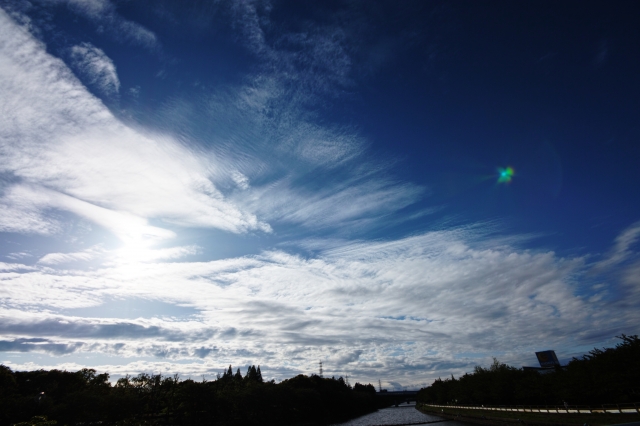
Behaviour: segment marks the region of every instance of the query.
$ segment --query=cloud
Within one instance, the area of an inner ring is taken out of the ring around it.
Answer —
[[[367,142],[348,126],[319,125],[314,117],[300,100],[291,99],[287,93],[286,84],[278,75],[260,74],[248,77],[249,83],[237,88],[228,88],[209,94],[201,106],[193,98],[176,100],[167,103],[162,114],[162,123],[170,122],[181,126],[190,121],[208,126],[209,139],[214,135],[220,145],[224,146],[231,156],[240,150],[246,161],[248,155],[259,154],[253,161],[258,163],[268,160],[270,167],[278,167],[282,159],[289,158],[296,162],[292,165],[294,170],[304,167],[309,171],[309,167],[335,169],[346,166],[355,159],[360,160]]]
[[[603,260],[595,263],[592,272],[604,274],[606,285],[599,283],[594,286],[594,293],[592,297],[594,301],[605,301],[609,303],[611,310],[617,313],[618,325],[626,323],[640,322],[640,314],[637,308],[640,298],[640,261],[638,257],[639,251],[633,247],[640,241],[640,222],[636,222],[622,231],[615,239],[613,246]]]
[[[144,241],[155,241],[174,237],[175,235],[172,231],[148,225],[145,219],[134,215],[105,208],[96,205],[48,188],[38,185],[26,185],[18,184],[10,187],[5,193],[3,200],[10,206],[17,206],[15,215],[25,215],[28,221],[23,228],[18,227],[24,223],[24,218],[7,224],[13,227],[6,230],[31,233],[52,233],[48,227],[41,231],[38,221],[33,225],[35,221],[30,218],[35,217],[45,223],[50,223],[51,219],[43,218],[47,211],[56,209],[74,213],[108,229],[126,243],[132,243]],[[32,228],[27,227],[32,224]]]
[[[100,255],[104,251],[97,247],[92,247],[88,249],[81,252],[69,253],[51,253],[47,254],[39,259],[37,263],[48,265],[54,265],[64,263],[68,263],[80,261],[89,261],[94,259]]]
[[[23,321],[5,317],[0,325],[0,334],[7,335],[22,335],[80,339],[102,339],[107,340],[116,339],[125,340],[134,339],[138,340],[151,339],[155,341],[163,340],[177,342],[187,342],[194,339],[201,340],[208,338],[216,334],[214,330],[202,329],[201,324],[195,324],[182,322],[173,326],[167,323],[160,325],[156,320],[121,321],[85,318],[81,319],[69,317],[55,317],[40,315],[38,319],[33,318],[28,319],[23,316]]]
[[[25,206],[23,200],[12,200],[4,198],[0,200],[0,231],[5,232],[14,232],[26,234],[54,234],[60,232],[61,228],[59,223],[54,217],[44,217],[39,211],[31,209],[31,206]]]
[[[236,198],[240,204],[245,205],[266,219],[286,223],[301,224],[307,227],[317,229],[329,226],[352,226],[356,222],[362,222],[368,219],[377,221],[385,214],[399,210],[417,201],[424,192],[423,188],[410,184],[402,184],[376,179],[359,181],[354,179],[311,192],[303,188],[296,188],[286,179],[269,186],[255,189],[246,193],[238,194]]]
[[[368,158],[366,150],[368,143],[355,129],[348,126],[327,124],[319,111],[328,107],[330,102],[343,96],[345,87],[351,86],[352,61],[350,44],[353,39],[340,22],[328,22],[324,25],[308,24],[303,31],[294,25],[274,26],[270,17],[273,7],[269,2],[233,2],[226,9],[244,44],[261,60],[261,66],[246,79],[242,87],[215,92],[208,98],[206,115],[193,120],[191,110],[203,110],[186,101],[173,103],[163,116],[170,120],[191,121],[195,123],[211,123],[206,136],[213,134],[227,148],[227,152],[240,151],[240,171],[251,180],[252,186],[230,196],[232,200],[274,225],[303,225],[307,230],[348,229],[352,232],[370,228],[390,219],[388,215],[416,202],[429,193],[423,186],[397,181],[386,174],[393,159],[383,163],[375,163]]]
[[[229,11],[235,26],[239,29],[242,36],[241,41],[264,61],[264,69],[269,70],[290,89],[289,95],[298,101],[303,100],[315,103],[319,94],[335,94],[338,88],[342,89],[352,84],[349,74],[353,66],[348,45],[351,38],[345,25],[337,22],[326,22],[323,26],[307,20],[303,31],[272,24],[270,17],[273,7],[270,2],[249,2],[237,1],[229,4]]]
[[[268,3],[251,3],[237,2],[221,8],[233,18],[232,23],[248,46],[255,52],[261,63],[257,70],[244,78],[242,86],[206,90],[202,97],[176,97],[166,101],[152,119],[158,127],[178,133],[183,140],[199,141],[204,145],[215,145],[220,167],[225,169],[226,180],[221,187],[226,187],[227,198],[243,210],[252,212],[280,232],[290,229],[290,224],[299,225],[312,232],[346,229],[350,232],[357,232],[377,226],[386,221],[399,221],[403,219],[389,215],[413,204],[429,193],[423,186],[398,181],[388,175],[390,162],[371,162],[367,155],[367,140],[347,125],[331,125],[321,120],[317,103],[320,98],[339,96],[342,84],[348,84],[349,65],[348,38],[338,25],[314,28],[307,33],[292,32],[287,28],[273,28],[268,20],[271,7]],[[322,87],[313,85],[322,80]],[[337,81],[332,76],[342,75]],[[299,84],[308,79],[309,84]]]
[[[18,260],[20,259],[32,257],[33,255],[29,253],[25,252],[15,252],[7,255],[6,257],[13,260]]]
[[[250,186],[248,177],[237,171],[235,171],[231,173],[231,177],[238,187],[244,190],[249,189]]]
[[[61,355],[74,352],[78,347],[82,346],[81,344],[55,343],[49,341],[45,339],[16,339],[14,340],[0,340],[0,352],[35,352],[33,351],[51,353],[57,355]]]
[[[117,12],[117,7],[109,0],[34,0],[30,1],[1,1],[2,7],[15,21],[35,35],[40,38],[52,30],[59,31],[53,23],[54,7],[66,6],[67,9],[91,21],[95,26],[95,30],[98,34],[107,36],[112,40],[142,47],[152,51],[160,49],[160,43],[157,37],[153,32],[141,25],[126,19]],[[60,32],[55,36],[60,38]]]
[[[616,237],[613,248],[609,252],[606,258],[599,262],[595,265],[596,269],[604,269],[621,263],[628,259],[635,253],[631,248],[640,238],[640,222],[636,222],[625,230],[619,235]]]
[[[396,216],[391,219],[390,214],[406,207],[428,195],[428,189],[422,186],[398,181],[389,175],[389,163],[370,162],[365,151],[366,141],[353,130],[344,126],[323,126],[309,121],[296,105],[286,105],[278,96],[277,81],[269,80],[253,85],[206,94],[202,99],[173,99],[164,105],[157,118],[158,125],[180,128],[181,138],[216,145],[218,158],[221,187],[226,189],[227,198],[237,206],[253,213],[279,230],[287,228],[290,224],[303,225],[307,230],[348,229],[352,232],[358,229],[369,229],[387,220],[403,220]]]
[[[240,209],[225,198],[212,181],[217,175],[216,156],[211,152],[195,152],[169,137],[157,134],[147,134],[123,125],[104,106],[84,88],[61,61],[47,54],[43,46],[10,20],[4,12],[0,12],[1,31],[0,60],[2,64],[0,86],[3,96],[0,106],[5,113],[1,118],[0,171],[11,176],[0,202],[4,230],[50,234],[59,231],[59,220],[51,215],[52,210],[67,211],[84,217],[110,230],[124,241],[171,238],[175,233],[161,227],[148,225],[148,218],[160,219],[164,224],[216,228],[238,233],[256,230],[270,232],[270,227],[251,213]]]
[[[615,299],[583,283],[585,259],[559,257],[555,252],[522,250],[523,235],[494,239],[487,224],[376,241],[343,239],[348,235],[403,220],[398,212],[426,196],[429,189],[389,177],[389,165],[368,160],[367,142],[353,127],[326,124],[319,109],[330,107],[352,83],[351,35],[337,24],[311,25],[304,31],[271,25],[269,2],[237,2],[225,7],[236,15],[233,24],[261,63],[242,79],[243,86],[203,90],[202,99],[172,98],[152,113],[158,125],[152,129],[122,123],[80,83],[63,62],[46,53],[45,46],[0,11],[0,173],[0,225],[2,231],[56,235],[58,245],[31,267],[15,263],[0,263],[0,350],[81,357],[85,354],[114,356],[117,362],[93,366],[118,374],[146,371],[188,374],[212,374],[229,365],[260,364],[277,379],[316,371],[317,360],[324,360],[327,374],[349,374],[354,382],[394,377],[395,385],[427,382],[446,371],[457,375],[499,352],[504,362],[518,363],[536,350],[553,346],[561,353],[621,333],[633,334],[638,328],[637,264],[629,265],[623,274],[625,297]],[[65,4],[100,25],[111,36],[122,30],[122,39],[148,47],[158,46],[154,35],[118,16],[112,2],[68,0]],[[198,235],[198,246],[184,227],[211,228],[237,234],[269,233],[269,240],[250,240],[268,249],[249,255],[197,262],[228,240]],[[120,88],[114,65],[104,53],[88,43],[75,46],[73,56],[89,81],[113,93]],[[106,242],[68,243],[70,218],[79,217],[106,229],[126,244],[115,251]],[[629,261],[638,234],[634,226],[620,235],[608,259],[611,265]],[[144,314],[110,315],[107,305],[142,300],[149,302]],[[37,365],[24,362],[18,368],[48,368],[46,359]],[[189,315],[171,316],[171,307],[187,308]],[[56,361],[55,368],[74,368],[75,363]],[[412,219],[431,211],[427,208],[406,217]]]
[[[265,23],[264,15],[268,15],[272,8],[269,1],[248,2],[240,1],[230,2],[228,6],[232,15],[235,19],[235,23],[240,29],[242,33],[244,42],[254,51],[260,53],[265,51],[265,36],[262,27]]]
[[[153,32],[138,24],[124,18],[117,13],[116,8],[113,3],[108,0],[55,0],[61,3],[66,3],[70,9],[80,14],[98,24],[97,32],[103,32],[108,34],[115,39],[124,41],[151,49],[158,47],[158,41],[156,36]]]
[[[612,312],[610,300],[590,301],[581,295],[579,280],[586,267],[583,258],[560,258],[552,252],[529,252],[490,238],[476,230],[462,229],[432,232],[396,240],[352,243],[319,250],[315,257],[306,258],[279,250],[256,255],[205,262],[143,263],[112,264],[92,271],[66,270],[62,273],[42,267],[2,275],[4,306],[46,308],[51,312],[68,307],[96,306],[108,298],[140,298],[193,307],[200,313],[184,322],[162,318],[128,320],[84,318],[58,314],[19,313],[4,309],[0,335],[51,340],[61,344],[84,343],[76,350],[113,353],[115,342],[122,343],[118,353],[174,359],[199,359],[205,363],[242,365],[256,363],[303,372],[314,371],[313,362],[325,359],[328,373],[348,374],[356,380],[372,380],[394,374],[400,383],[428,382],[447,369],[457,375],[500,352],[502,362],[518,362],[541,347],[553,346],[560,354],[572,345],[587,345],[618,333],[637,333],[636,299]],[[481,357],[461,358],[457,355],[474,352]]]
[[[71,57],[75,65],[91,84],[97,86],[99,90],[108,95],[119,93],[120,85],[115,66],[110,58],[100,49],[88,43],[82,43],[71,48]]]
[[[34,267],[29,266],[16,263],[8,263],[0,262],[0,271],[6,272],[7,271],[20,271],[35,270]]]

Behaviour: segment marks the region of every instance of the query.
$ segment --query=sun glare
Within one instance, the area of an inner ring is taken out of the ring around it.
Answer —
[[[173,235],[170,231],[164,230],[144,224],[136,223],[136,221],[132,221],[127,223],[121,223],[118,236],[122,243],[121,247],[115,251],[118,261],[125,263],[134,263],[147,261],[154,258],[154,246],[163,240]]]

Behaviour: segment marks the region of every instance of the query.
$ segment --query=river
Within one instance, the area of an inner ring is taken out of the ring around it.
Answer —
[[[439,417],[425,414],[415,409],[415,404],[404,404],[397,407],[392,407],[379,410],[376,412],[368,414],[344,423],[340,423],[339,426],[363,426],[386,425],[416,425],[443,419]],[[454,421],[441,422],[443,426],[466,426],[470,425],[469,423]],[[440,426],[441,423],[434,423],[434,426]]]

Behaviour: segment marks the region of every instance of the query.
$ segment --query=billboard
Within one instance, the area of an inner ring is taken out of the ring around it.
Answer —
[[[553,367],[560,364],[558,360],[554,351],[552,350],[546,350],[548,351],[535,352],[536,356],[539,362],[541,367],[545,368],[546,367]]]

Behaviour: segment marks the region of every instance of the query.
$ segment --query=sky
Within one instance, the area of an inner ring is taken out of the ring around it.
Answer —
[[[634,2],[554,1],[252,1],[0,0],[0,362],[15,370],[94,368],[115,378],[144,372],[210,380],[230,365],[245,372],[248,365],[260,365],[265,378],[278,381],[300,374],[314,374],[322,361],[325,376],[348,376],[350,382],[374,383],[390,389],[423,387],[439,377],[458,376],[498,359],[516,367],[537,365],[535,351],[554,349],[563,364],[593,348],[615,345],[617,335],[640,333],[640,31]]]

